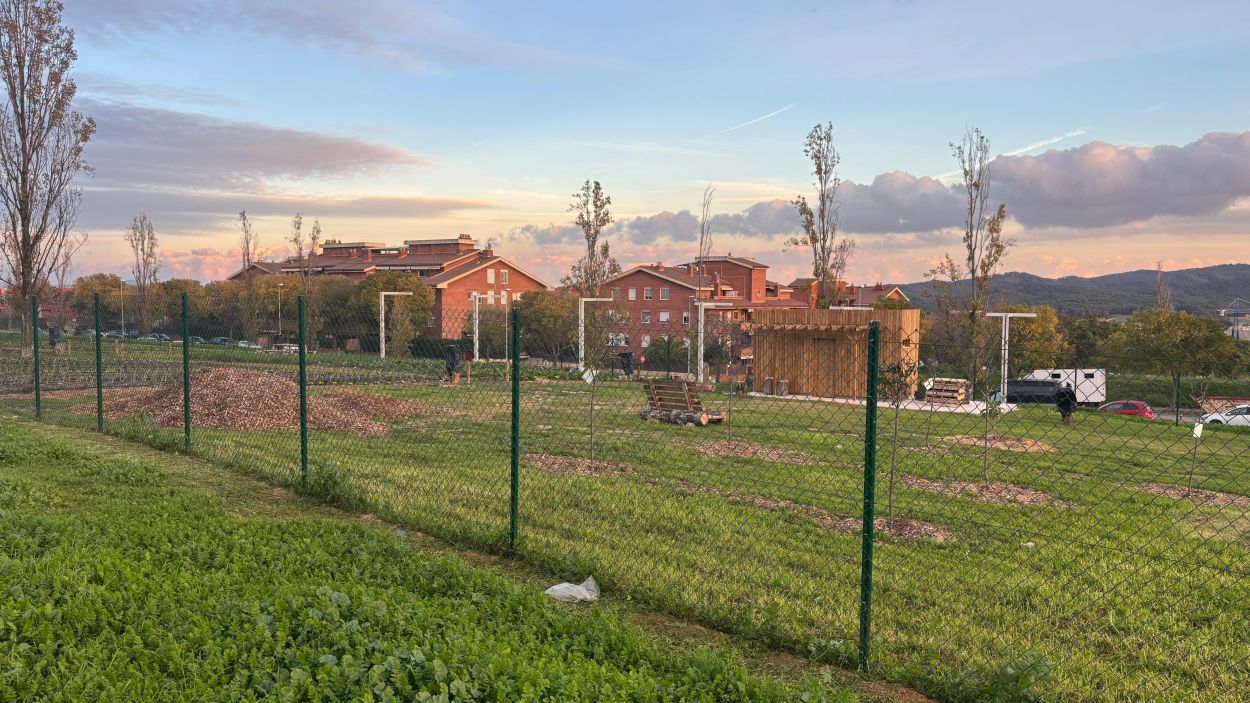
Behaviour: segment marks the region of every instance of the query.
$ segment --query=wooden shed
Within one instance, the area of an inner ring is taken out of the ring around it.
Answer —
[[[918,309],[848,309],[758,309],[753,311],[751,329],[754,358],[754,390],[761,392],[772,392],[785,380],[786,394],[854,398],[865,398],[867,379],[867,343],[869,322],[879,319],[881,327],[880,366],[884,368],[900,363],[912,371],[911,392],[915,391],[919,355],[920,313]]]

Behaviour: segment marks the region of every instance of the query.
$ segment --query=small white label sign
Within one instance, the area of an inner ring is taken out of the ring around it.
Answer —
[[[595,379],[595,372],[591,369],[586,369],[582,376],[583,380],[588,384],[592,384]]]
[[[1204,423],[1198,423],[1194,425],[1193,434],[1193,438],[1201,438],[1203,433]]]

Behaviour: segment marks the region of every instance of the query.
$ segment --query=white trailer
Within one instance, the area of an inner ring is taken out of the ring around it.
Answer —
[[[1026,378],[1035,379],[1049,379],[1058,381],[1062,384],[1070,384],[1075,392],[1079,403],[1100,404],[1107,402],[1107,374],[1105,369],[1040,369],[1032,371]]]

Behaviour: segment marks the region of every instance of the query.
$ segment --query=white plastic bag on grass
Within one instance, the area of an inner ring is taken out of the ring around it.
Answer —
[[[600,590],[597,583],[593,577],[589,577],[580,584],[575,584],[564,582],[546,589],[545,594],[559,601],[573,603],[598,601]]]

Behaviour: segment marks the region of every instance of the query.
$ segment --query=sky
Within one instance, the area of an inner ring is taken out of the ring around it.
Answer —
[[[258,225],[263,256],[282,258],[293,214],[319,220],[327,238],[391,243],[469,233],[554,283],[585,248],[566,208],[585,179],[599,180],[612,198],[615,221],[605,237],[622,264],[687,261],[694,256],[702,191],[714,184],[713,253],[757,257],[783,283],[810,273],[810,252],[784,245],[800,224],[790,199],[815,192],[802,140],[815,123],[832,122],[840,155],[840,229],[858,243],[847,278],[862,283],[917,281],[945,251],[960,257],[963,210],[949,144],[975,125],[993,144],[991,200],[1006,203],[1012,247],[1003,268],[1054,276],[1250,261],[1250,3],[877,1],[560,3],[283,0],[65,0],[64,21],[77,32],[77,108],[97,120],[79,225],[90,236],[77,272],[127,271],[124,227],[141,211],[155,223],[163,256],[162,277],[221,278],[238,268],[237,212],[246,208]]]

